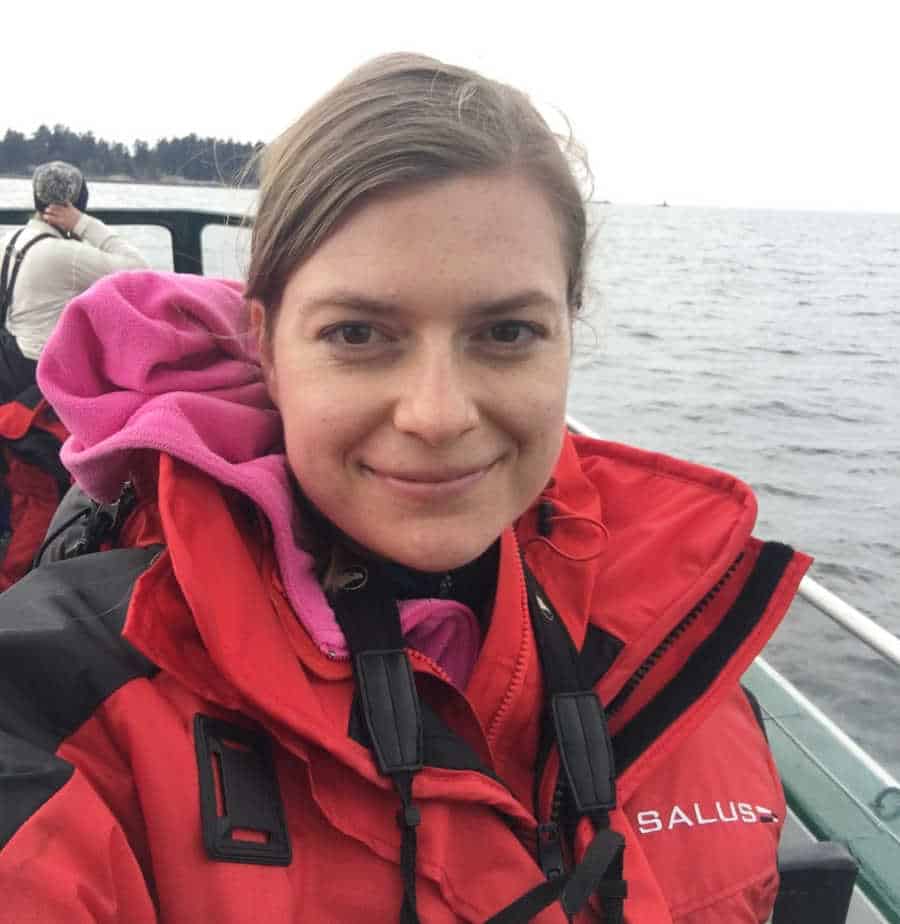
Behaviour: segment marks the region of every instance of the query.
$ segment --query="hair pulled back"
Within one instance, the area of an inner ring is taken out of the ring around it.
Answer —
[[[246,297],[258,299],[266,309],[270,331],[289,276],[319,245],[347,212],[366,197],[388,188],[470,174],[506,171],[523,173],[543,191],[559,220],[567,272],[567,297],[571,312],[581,307],[584,279],[586,216],[583,198],[561,143],[524,93],[472,71],[417,54],[392,54],[373,59],[349,74],[263,151],[260,160],[260,189],[253,233]]]

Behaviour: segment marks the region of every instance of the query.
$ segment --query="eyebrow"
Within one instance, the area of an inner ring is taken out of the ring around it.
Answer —
[[[377,316],[395,314],[402,309],[394,302],[345,289],[339,289],[317,296],[305,302],[304,307],[309,310],[331,307],[345,308]],[[471,312],[480,316],[489,317],[501,315],[513,310],[539,306],[557,307],[557,301],[542,289],[533,288],[520,291],[498,299],[491,299],[475,303],[468,308]]]

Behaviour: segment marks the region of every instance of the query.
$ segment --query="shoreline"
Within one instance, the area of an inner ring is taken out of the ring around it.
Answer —
[[[177,187],[213,188],[235,190],[258,190],[258,185],[233,185],[222,181],[204,180],[191,180],[173,175],[166,176],[159,179],[140,179],[123,175],[115,175],[107,176],[86,174],[85,179],[90,183],[101,183]],[[32,174],[24,174],[0,172],[0,179],[6,179],[31,180]]]

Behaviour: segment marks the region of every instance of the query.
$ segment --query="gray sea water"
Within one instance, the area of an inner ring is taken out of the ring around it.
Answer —
[[[816,556],[811,576],[900,636],[900,269],[900,215],[613,206],[594,206],[590,290],[573,369],[570,411],[603,437],[679,456],[735,473],[755,488],[759,503],[758,536],[785,541]],[[766,651],[766,658],[895,774],[900,774],[900,675],[804,602],[796,603]],[[251,192],[222,189],[93,183],[92,206],[187,207],[245,212],[252,204]],[[246,259],[246,243],[239,233],[209,229],[204,240],[208,272],[239,276]],[[159,268],[170,268],[164,232],[128,232]],[[0,180],[0,205],[29,205],[29,183],[21,180]]]

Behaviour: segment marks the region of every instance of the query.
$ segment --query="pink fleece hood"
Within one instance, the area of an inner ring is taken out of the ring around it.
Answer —
[[[346,642],[314,573],[312,558],[294,542],[297,511],[293,502],[279,416],[264,385],[254,338],[250,335],[240,283],[190,275],[141,271],[108,275],[68,305],[44,349],[38,367],[38,384],[70,433],[60,456],[82,490],[99,501],[115,501],[132,468],[134,452],[163,451],[192,465],[252,499],[270,520],[283,583],[297,615],[320,649],[332,655],[347,655]],[[418,600],[401,603],[401,623],[409,644],[436,660],[458,686],[465,686],[478,650],[479,628],[472,610],[456,601]]]

